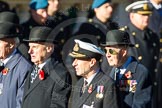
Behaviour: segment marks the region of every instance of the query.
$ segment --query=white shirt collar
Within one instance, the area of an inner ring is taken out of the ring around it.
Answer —
[[[88,86],[90,84],[93,79],[99,71],[100,70],[99,68],[96,72],[87,79],[84,78],[84,81],[85,79],[88,83]]]
[[[51,58],[47,59],[44,63],[38,65],[39,69],[42,69],[45,64],[51,60]]]
[[[127,69],[120,69],[120,74],[124,74],[126,70]]]

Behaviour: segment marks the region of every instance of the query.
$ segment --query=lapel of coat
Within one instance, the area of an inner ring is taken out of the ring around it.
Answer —
[[[134,61],[130,63],[127,68],[124,74],[121,79],[125,79],[125,74],[130,71],[132,75],[136,72],[136,70],[138,63],[137,61]]]
[[[85,92],[78,100],[78,102],[76,102],[76,106],[79,106],[77,108],[83,107],[82,106],[92,93],[95,91],[98,84],[98,82],[100,82],[101,77],[102,79],[103,74],[104,73],[101,72],[97,73],[97,74],[93,79],[91,83],[90,83],[88,88]],[[88,90],[91,85],[92,85],[92,92],[90,93],[88,93]],[[83,82],[82,83],[83,85]]]
[[[29,92],[28,89],[29,91],[30,85],[30,79],[31,73],[33,69],[28,73],[24,87],[24,96],[23,97],[25,98]],[[28,92],[27,93],[27,91],[28,91]]]
[[[10,71],[10,70],[13,70],[14,67],[16,66],[19,62],[20,61],[22,56],[17,52],[13,55],[13,57],[6,63],[5,68],[8,68],[9,69],[9,74],[13,74],[13,71]],[[4,76],[4,80],[7,77],[7,75]],[[12,72],[12,73],[10,73],[10,72]]]
[[[114,81],[115,79],[115,68],[113,67],[109,75],[111,79],[112,78]]]
[[[21,60],[21,56],[17,51],[12,58],[6,63],[5,67],[9,68],[9,70],[11,70],[16,66],[14,65],[18,65],[16,64]]]
[[[76,104],[80,102],[81,94],[81,92],[83,84],[84,79],[82,77],[77,83],[75,86],[75,88],[73,94],[73,108],[77,108],[77,105],[79,104]]]
[[[30,79],[31,76],[32,75],[30,75],[33,70],[28,74],[28,76],[26,82],[26,83],[25,87],[26,85],[25,89],[26,91],[24,95],[24,99],[28,94],[30,94],[31,91],[34,90],[35,87],[39,84],[41,80],[40,81],[38,77],[40,76],[38,74],[37,77],[32,85],[30,82],[31,77]],[[34,68],[33,67],[33,69],[34,69]]]
[[[38,86],[42,80],[39,79],[39,75],[37,75],[37,77],[32,85],[30,83],[30,75],[33,70],[28,74],[28,75],[25,86],[25,89],[26,91],[24,95],[24,100],[26,97],[26,96],[30,94],[34,89],[34,88]],[[44,80],[49,76],[50,72],[50,70],[54,70],[53,69],[57,63],[58,62],[52,62],[52,61],[51,59],[48,63],[47,61],[47,64],[45,64],[42,70],[45,72],[45,79]]]

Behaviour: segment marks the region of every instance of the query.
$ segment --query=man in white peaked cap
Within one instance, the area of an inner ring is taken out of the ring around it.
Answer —
[[[104,56],[104,52],[99,48],[93,44],[79,40],[75,40],[75,44],[73,50],[69,55],[74,58],[72,65],[77,73],[75,74],[82,77],[76,84],[74,88],[72,100],[72,108],[118,108],[117,103],[116,94],[116,90],[113,82],[111,78],[104,74],[104,73],[100,68],[99,61],[103,54]]]

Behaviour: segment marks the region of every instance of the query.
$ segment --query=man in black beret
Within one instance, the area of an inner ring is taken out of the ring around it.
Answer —
[[[29,49],[28,53],[30,54],[31,58],[31,60],[34,64],[32,71],[29,72],[25,85],[25,91],[23,101],[22,108],[55,108],[53,107],[62,108],[67,108],[68,101],[70,94],[71,78],[69,74],[63,65],[54,58],[52,57],[51,56],[55,49],[56,42],[52,35],[48,36],[52,30],[51,28],[43,26],[33,27],[30,33],[29,38],[28,40],[23,40],[29,42]]]
[[[105,74],[101,69],[99,63],[101,58],[104,53],[101,49],[93,44],[91,40],[89,40],[89,42],[86,42],[76,39],[75,40],[75,44],[72,51],[69,55],[74,58],[72,65],[74,67],[76,75],[78,76],[82,76],[82,78],[78,81],[74,87],[72,98],[72,108],[118,108],[117,103],[116,90],[113,82],[111,78],[106,75]],[[88,41],[88,39],[86,40],[87,41]]]
[[[100,45],[103,46],[106,51],[106,57],[108,62],[110,66],[114,66],[113,67],[109,75],[115,82],[116,84],[118,96],[118,102],[120,106],[120,108],[149,108],[151,107],[150,102],[152,98],[152,82],[150,76],[149,70],[143,65],[138,62],[133,56],[129,56],[128,54],[128,50],[129,48],[134,46],[135,45],[131,44],[129,37],[129,34],[126,32],[118,30],[112,30],[107,33],[105,42]]]
[[[21,108],[22,101],[24,90],[24,82],[26,78],[27,73],[32,67],[30,63],[24,58],[17,48],[17,47],[19,44],[19,40],[17,31],[16,27],[17,26],[12,23],[7,22],[1,23],[0,24],[0,62],[1,66],[0,75],[0,107],[3,108]]]

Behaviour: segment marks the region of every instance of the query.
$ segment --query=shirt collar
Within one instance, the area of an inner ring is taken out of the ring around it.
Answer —
[[[51,58],[47,59],[44,63],[38,65],[39,69],[42,69],[45,64],[51,60]]]
[[[130,58],[129,56],[127,60],[122,67],[120,69],[120,74],[124,74],[126,70],[126,69],[130,63],[134,60],[133,57],[130,56]]]
[[[85,80],[88,82],[88,86],[92,81],[93,79],[99,71],[100,70],[99,68],[96,72],[87,79],[84,78],[84,80]]]

